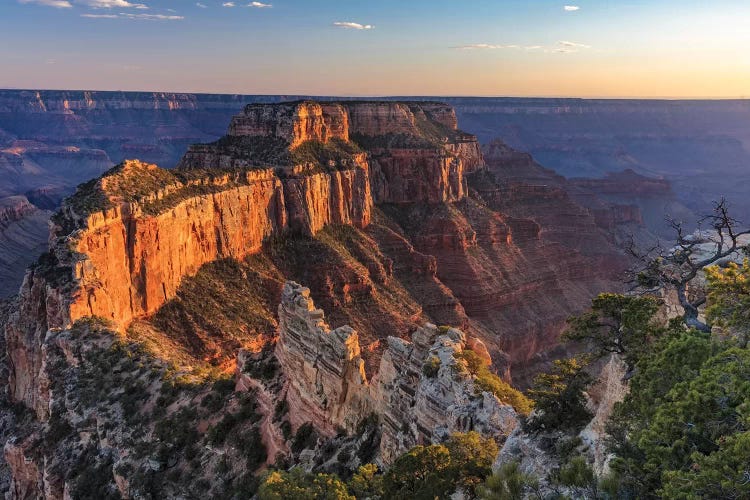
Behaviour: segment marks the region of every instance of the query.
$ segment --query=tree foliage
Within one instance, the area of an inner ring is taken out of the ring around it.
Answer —
[[[258,499],[263,500],[356,500],[354,496],[350,495],[345,484],[336,475],[322,474],[309,474],[298,468],[294,468],[290,472],[272,471],[266,476],[258,491]]]
[[[677,494],[690,480],[707,488],[731,490],[740,488],[744,469],[724,460],[728,456],[727,447],[735,446],[735,441],[750,429],[750,350],[722,345],[693,329],[666,341],[660,350],[642,360],[632,383],[630,395],[616,409],[612,430],[617,458],[612,464],[622,478],[621,495],[642,498],[689,498]],[[725,467],[734,468],[734,474],[725,475],[725,484],[708,483]]]
[[[375,499],[383,497],[383,476],[378,474],[379,470],[376,464],[366,464],[359,467],[358,471],[351,478],[348,483],[349,490],[358,500],[369,499]]]
[[[579,316],[568,319],[569,327],[564,336],[565,340],[586,342],[592,346],[594,355],[600,357],[617,354],[622,356],[630,371],[641,355],[649,349],[649,344],[663,332],[654,322],[654,317],[661,303],[655,298],[646,296],[630,296],[608,293],[602,293],[592,300],[592,307],[590,311]]]
[[[510,462],[505,464],[494,474],[487,478],[486,482],[478,488],[479,498],[483,500],[522,500],[528,497],[531,492],[537,490],[539,486],[538,479],[528,474],[522,473],[518,462]]]
[[[490,438],[483,438],[476,432],[454,434],[444,445],[417,446],[396,460],[384,476],[383,483],[384,498],[393,499],[421,499],[448,498],[456,489],[461,488],[470,495],[474,495],[477,486],[491,474],[491,466],[498,452],[497,444]]]
[[[746,346],[750,336],[750,261],[746,258],[741,265],[731,261],[724,269],[714,265],[705,269],[708,285],[707,306],[706,315],[710,324],[727,328],[736,333],[741,345]]]
[[[570,359],[556,360],[551,372],[538,375],[535,379],[533,388],[527,392],[534,402],[536,410],[527,420],[525,426],[529,431],[552,430],[573,430],[578,431],[593,416],[586,407],[586,398],[584,392],[593,380],[586,370],[587,363],[584,359],[576,358]]]
[[[705,294],[690,294],[690,284],[699,274],[706,267],[720,262],[742,248],[741,236],[750,234],[750,230],[738,228],[739,222],[731,216],[726,200],[722,199],[714,205],[713,211],[698,221],[700,228],[710,230],[699,237],[694,234],[687,234],[683,222],[668,220],[675,234],[675,245],[669,248],[663,248],[658,244],[652,248],[644,250],[638,249],[632,241],[629,250],[639,263],[633,274],[635,284],[648,291],[655,291],[661,289],[674,290],[684,311],[683,320],[687,326],[708,333],[711,327],[699,319],[699,309],[706,301]],[[714,247],[706,254],[705,250],[706,242]]]

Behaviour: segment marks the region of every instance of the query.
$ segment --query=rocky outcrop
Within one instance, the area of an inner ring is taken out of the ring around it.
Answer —
[[[30,405],[41,416],[46,415],[44,389],[38,374],[43,363],[41,348],[44,332],[51,328],[67,328],[80,318],[99,315],[123,329],[135,318],[151,315],[174,296],[183,278],[194,275],[202,265],[225,257],[240,259],[259,250],[268,237],[291,231],[313,236],[328,224],[342,224],[364,229],[370,222],[373,199],[371,185],[382,191],[377,201],[405,201],[415,193],[420,194],[410,201],[454,201],[464,196],[463,161],[475,166],[482,160],[468,135],[455,131],[455,117],[446,105],[313,103],[307,101],[273,106],[249,106],[232,123],[226,141],[189,151],[178,170],[168,171],[136,161],[127,161],[98,180],[89,182],[68,200],[56,218],[49,254],[40,268],[28,275],[21,293],[23,314],[16,315],[7,328],[11,360],[11,396]],[[376,135],[383,130],[375,122],[369,129],[365,118],[371,109],[395,111],[394,128],[411,134],[406,144],[421,143],[420,148],[385,148]],[[351,133],[374,140],[385,168],[354,144],[347,141]],[[383,173],[392,168],[406,179],[391,178],[393,186],[419,181],[417,188],[381,190]],[[356,110],[357,125],[350,131],[351,110]],[[256,142],[233,144],[236,139],[260,139]],[[258,153],[262,161],[248,161],[246,156]],[[450,138],[460,135],[460,146]],[[455,154],[445,145],[454,145]]]
[[[279,339],[276,345],[276,355],[289,382],[286,394],[291,422],[294,429],[307,422],[311,422],[322,433],[333,437],[342,428],[349,434],[354,431],[358,423],[370,413],[372,405],[357,333],[351,327],[343,326],[331,331],[324,319],[323,311],[315,308],[308,289],[292,282],[285,285],[279,307]]]
[[[269,148],[269,141],[277,148],[275,161],[284,156],[285,148],[296,149],[313,142],[325,144],[337,141],[346,143],[370,153],[372,191],[376,203],[453,202],[466,197],[464,174],[480,169],[484,164],[479,144],[474,136],[458,131],[455,114],[449,106],[437,103],[400,102],[324,102],[301,101],[276,105],[248,105],[242,113],[233,118],[227,138],[212,144],[192,146],[179,165],[186,168],[240,168],[268,161],[268,156],[247,155],[248,144],[251,149],[263,140],[263,147]],[[357,155],[355,162],[362,163],[365,159]]]
[[[319,141],[325,143],[332,139],[349,140],[349,116],[346,109],[341,104],[311,102],[286,103],[274,106],[264,105],[248,105],[241,114],[234,117],[229,127],[228,135],[232,137],[252,137],[277,138],[285,141],[293,148],[298,146],[307,141]]]
[[[580,434],[581,439],[588,448],[588,454],[595,472],[599,476],[606,475],[609,471],[608,463],[611,458],[606,441],[607,436],[606,427],[608,422],[613,413],[615,404],[623,401],[629,390],[626,378],[626,366],[620,356],[612,355],[601,371],[599,377],[594,385],[588,389],[587,393],[589,397],[589,407],[594,416]]]
[[[249,171],[193,180],[179,180],[154,166],[127,161],[121,168],[104,177],[88,192],[81,192],[64,207],[62,215],[56,218],[57,225],[48,256],[42,265],[28,274],[21,290],[21,307],[6,329],[11,360],[10,394],[44,415],[44,389],[37,379],[42,362],[41,343],[48,328],[67,328],[79,318],[90,316],[104,317],[123,328],[134,318],[152,313],[174,296],[182,279],[195,273],[204,264],[225,257],[239,258],[259,250],[264,240],[274,234],[293,230],[312,235],[328,223],[350,224],[361,227],[368,223],[370,206],[366,170],[340,171],[303,176],[289,174],[282,179],[271,169]],[[131,189],[135,183],[159,178],[163,181],[157,191],[129,201],[122,200],[120,188]],[[80,212],[88,203],[104,202],[108,208]]]
[[[439,329],[431,323],[416,330],[410,342],[390,336],[377,373],[369,383],[365,374],[356,331],[346,325],[331,331],[324,320],[323,311],[315,308],[308,289],[290,281],[285,285],[279,310],[279,339],[275,350],[288,385],[286,399],[293,428],[310,421],[324,435],[335,436],[341,429],[351,434],[373,411],[381,420],[380,459],[387,464],[414,445],[444,442],[452,433],[474,430],[502,441],[518,424],[515,411],[492,394],[475,390],[472,377],[458,368],[455,355],[467,347],[466,335],[459,330],[451,328]],[[427,363],[434,367],[434,373],[424,368]]]
[[[382,419],[381,457],[384,462],[389,463],[401,454],[417,444],[430,444],[444,442],[452,433],[474,431],[503,441],[518,425],[517,415],[512,407],[503,403],[495,396],[487,392],[480,392],[475,389],[472,377],[458,368],[455,355],[467,348],[466,334],[456,328],[439,329],[434,325],[428,324],[412,333],[411,342],[389,336],[387,349],[382,358],[380,368],[373,381],[373,394],[376,409]],[[424,367],[429,364],[438,367],[433,374]]]

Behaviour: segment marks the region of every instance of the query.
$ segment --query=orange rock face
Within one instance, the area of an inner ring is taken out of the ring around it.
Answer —
[[[270,170],[248,172],[245,178],[246,184],[203,195],[189,197],[155,215],[145,211],[143,202],[124,203],[112,209],[90,215],[85,229],[75,236],[75,252],[84,257],[75,264],[74,276],[80,287],[70,300],[70,322],[85,316],[102,316],[124,327],[133,318],[150,314],[174,296],[182,278],[195,274],[202,265],[221,258],[241,258],[259,250],[264,240],[274,234],[290,229],[313,235],[329,223],[346,224],[363,227],[369,223],[371,205],[365,164],[363,168],[335,172],[279,178]],[[133,175],[146,166],[135,164]]]
[[[349,126],[348,115],[345,108],[339,104],[335,104],[308,102],[300,102],[274,106],[262,105],[248,105],[242,113],[232,120],[229,129],[229,135],[237,137],[248,136],[281,138],[289,142],[291,147],[295,147],[307,141],[312,140],[327,142],[332,139],[349,140]]]

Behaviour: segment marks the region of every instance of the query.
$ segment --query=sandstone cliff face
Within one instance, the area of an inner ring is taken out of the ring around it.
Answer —
[[[349,140],[349,118],[346,110],[342,105],[333,103],[301,102],[274,106],[262,105],[248,105],[242,113],[234,117],[229,127],[228,135],[236,137],[248,136],[255,137],[271,137],[283,139],[293,148],[309,140],[327,142],[332,139]]]
[[[328,223],[349,224],[364,228],[369,221],[370,197],[364,169],[300,176],[288,175],[282,180],[270,169],[245,172],[233,183],[223,177],[202,185],[217,192],[183,198],[156,214],[149,204],[166,199],[192,187],[188,184],[169,185],[156,198],[123,203],[110,209],[90,215],[85,224],[85,229],[74,236],[71,243],[82,260],[75,262],[74,277],[81,287],[70,305],[70,321],[89,315],[106,317],[121,325],[127,324],[132,318],[152,313],[173,296],[182,278],[194,274],[203,264],[225,257],[240,258],[258,251],[263,241],[271,235],[289,228],[312,236]],[[135,177],[152,167],[135,162],[125,164],[125,175]]]
[[[46,274],[33,271],[28,274],[21,291],[21,310],[6,328],[11,362],[10,391],[13,398],[24,402],[44,416],[44,386],[38,382],[42,361],[41,343],[48,328],[67,328],[78,319],[89,316],[103,317],[123,328],[134,318],[151,314],[173,297],[183,277],[195,274],[202,265],[226,257],[240,258],[257,251],[268,236],[290,230],[313,235],[328,223],[349,224],[363,228],[368,223],[371,203],[366,169],[299,176],[288,174],[281,180],[271,168],[165,185],[157,192],[132,201],[124,201],[113,193],[113,186],[134,182],[160,171],[155,166],[127,161],[119,171],[100,180],[94,192],[110,197],[110,208],[81,215],[75,211],[81,209],[73,202],[65,207],[51,244],[50,260]],[[65,225],[75,224],[82,228],[66,235]],[[196,195],[183,197],[185,190]]]
[[[411,342],[390,336],[377,373],[369,384],[365,374],[357,333],[347,325],[331,331],[325,322],[323,311],[315,308],[308,289],[290,281],[285,285],[279,310],[279,338],[276,348],[276,354],[288,384],[286,399],[293,428],[309,421],[325,435],[334,436],[340,428],[351,434],[373,411],[380,419],[381,434],[380,459],[387,464],[416,444],[440,443],[456,432],[478,431],[484,435],[504,439],[518,424],[515,411],[490,393],[476,393],[470,374],[457,371],[455,355],[468,346],[465,334],[457,329],[439,329],[431,323],[414,331]],[[427,374],[423,367],[433,357],[439,364],[436,373]]]

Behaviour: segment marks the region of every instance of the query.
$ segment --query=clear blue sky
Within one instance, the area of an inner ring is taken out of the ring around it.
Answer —
[[[746,0],[525,0],[266,0],[259,2],[209,0],[0,0],[0,87],[347,95],[474,95],[736,97],[750,95],[750,1]]]

